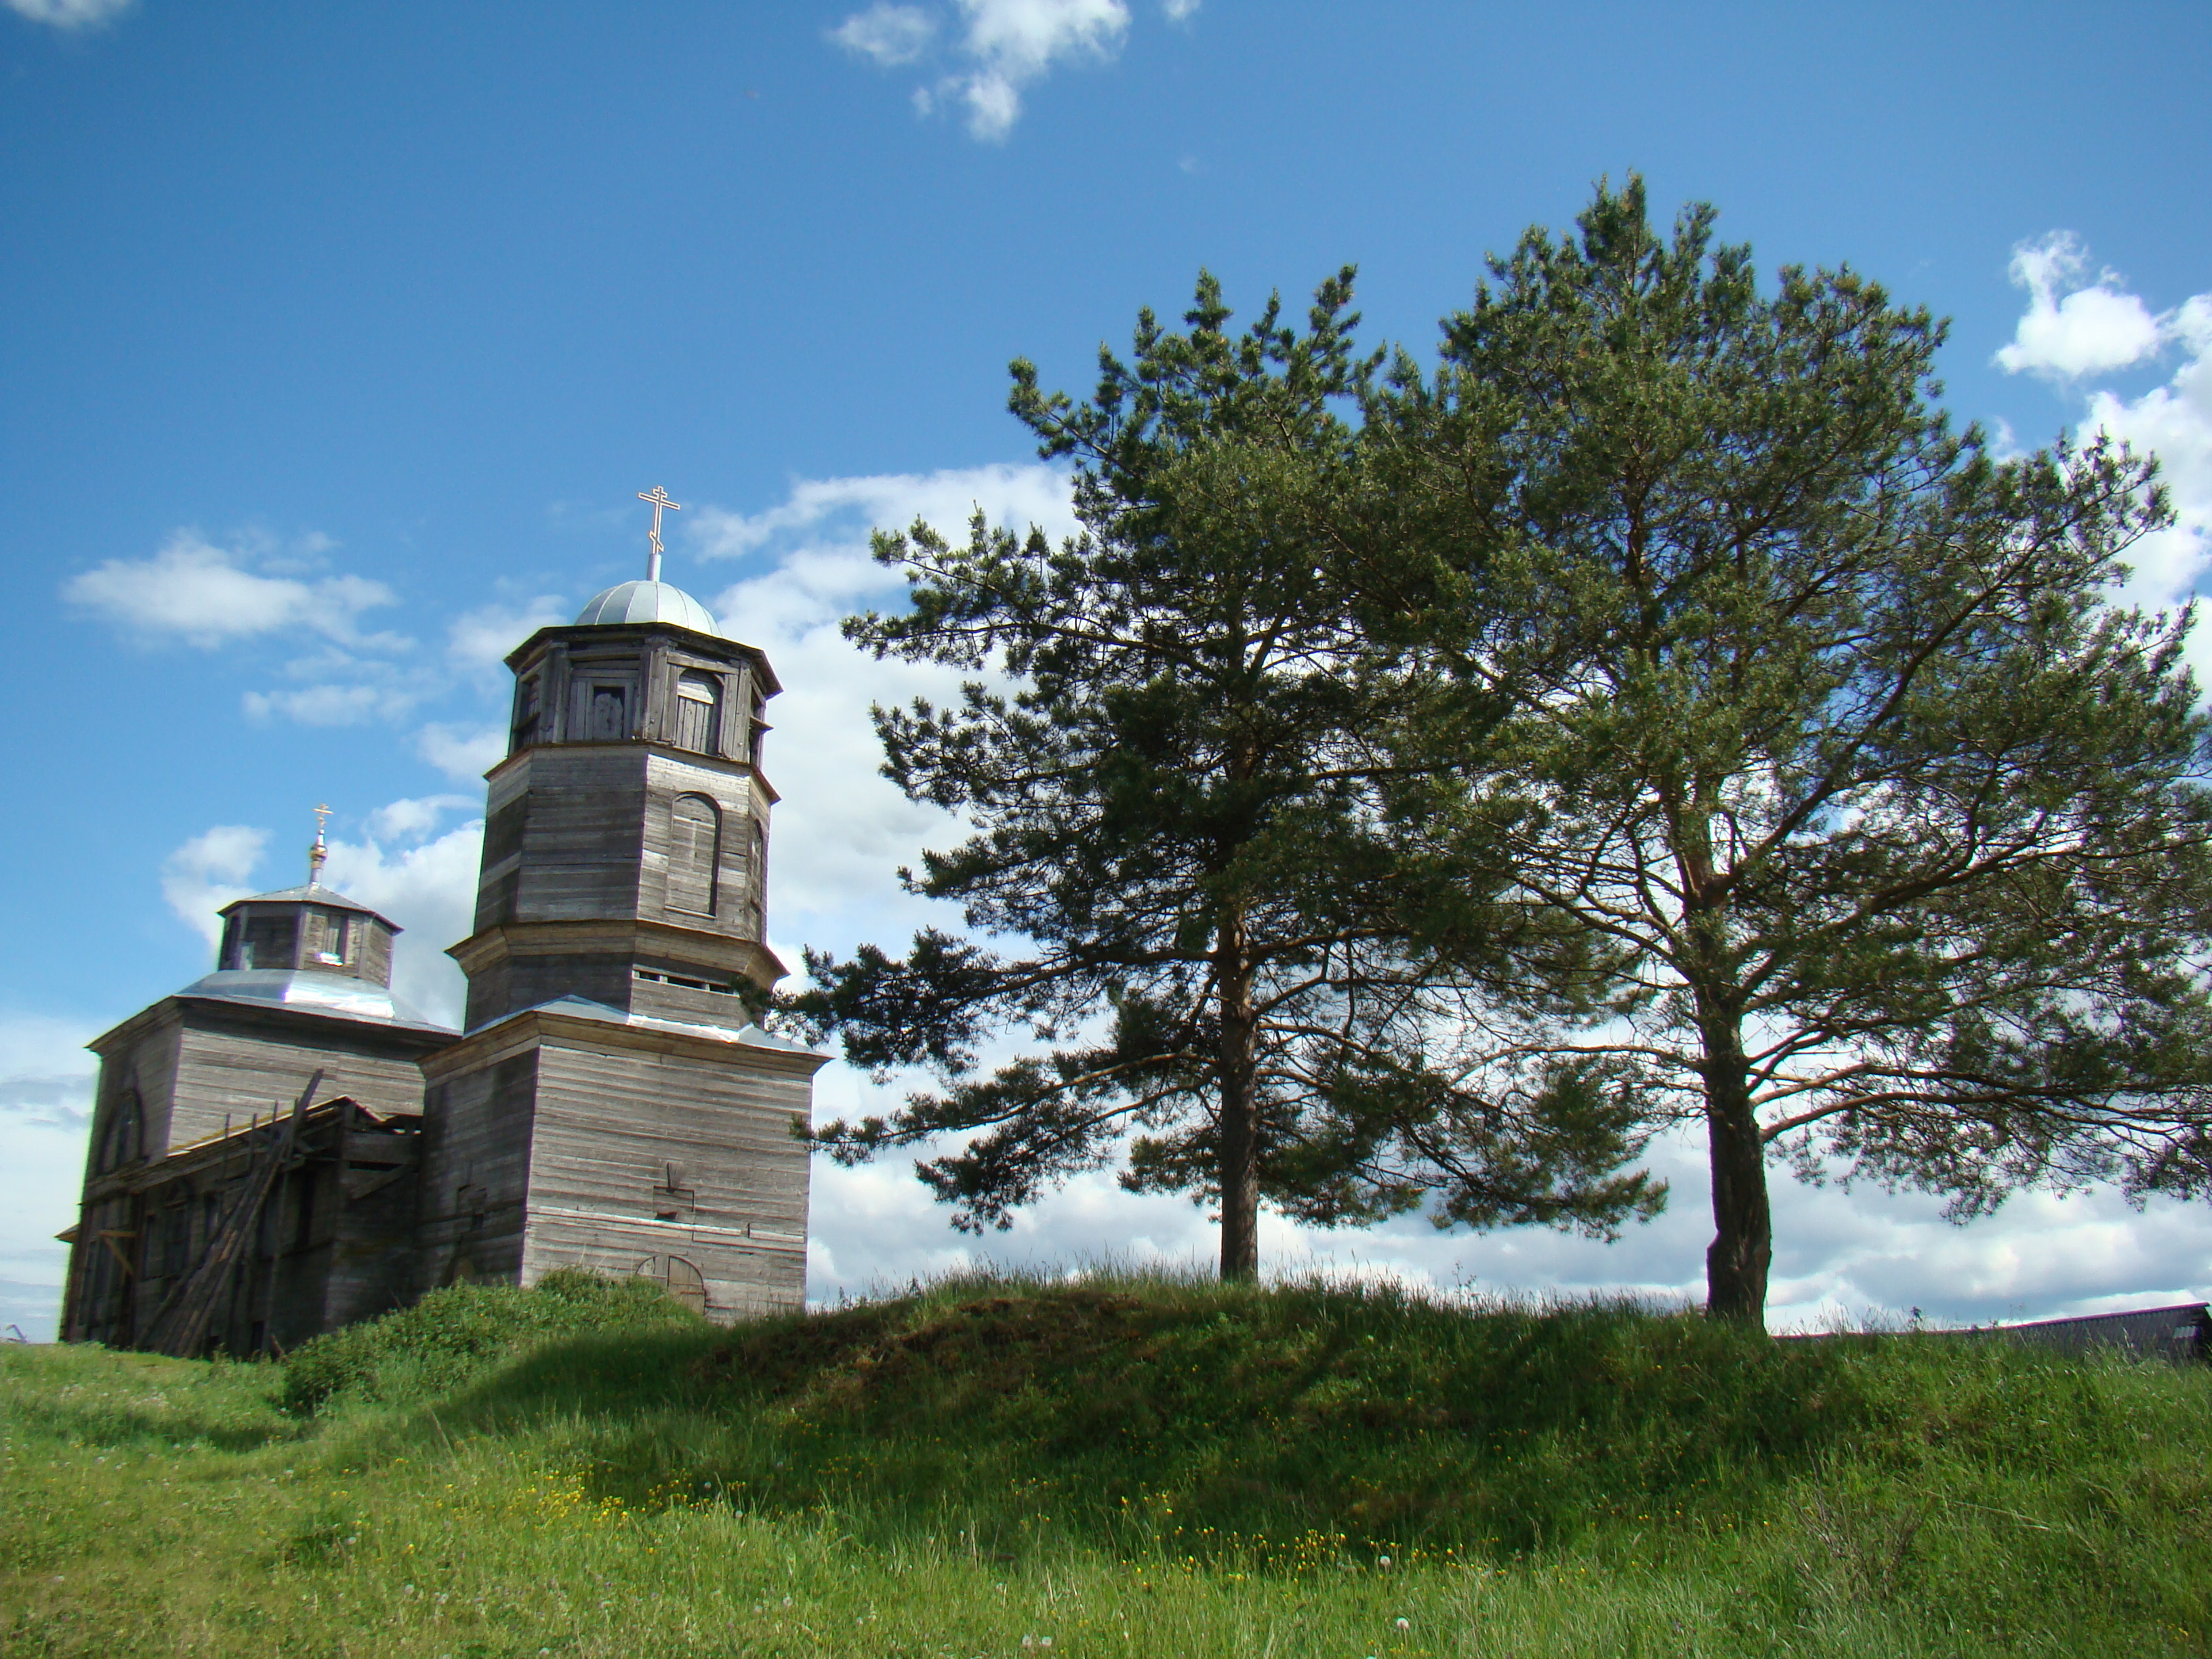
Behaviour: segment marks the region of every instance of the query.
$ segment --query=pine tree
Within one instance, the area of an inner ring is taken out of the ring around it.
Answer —
[[[1041,392],[1033,367],[1016,362],[1012,406],[1050,458],[1071,458],[1081,534],[1058,546],[975,520],[962,545],[925,525],[875,538],[876,558],[908,574],[911,610],[850,619],[847,635],[876,653],[977,671],[957,707],[876,710],[889,775],[909,796],[965,813],[978,833],[904,875],[914,891],[960,904],[970,938],[924,931],[902,960],[866,945],[847,962],[809,951],[811,987],[786,1007],[814,1036],[841,1032],[848,1059],[873,1071],[922,1064],[940,1080],[893,1117],[824,1127],[817,1142],[848,1162],[950,1133],[967,1139],[919,1170],[968,1229],[996,1224],[1067,1176],[1117,1161],[1131,1189],[1187,1192],[1219,1204],[1224,1276],[1256,1273],[1261,1202],[1313,1223],[1358,1224],[1432,1201],[1440,1218],[1483,1226],[1529,1220],[1602,1232],[1658,1206],[1661,1189],[1620,1168],[1638,1147],[1632,1106],[1567,1067],[1502,1096],[1471,1091],[1451,1051],[1462,1035],[1409,957],[1392,846],[1377,824],[1370,754],[1392,675],[1358,623],[1345,573],[1358,562],[1357,435],[1342,414],[1367,388],[1376,361],[1354,356],[1349,269],[1321,288],[1304,331],[1284,324],[1277,304],[1236,336],[1216,283],[1203,276],[1183,333],[1141,315],[1131,363],[1102,350],[1099,387],[1087,402]],[[1462,861],[1426,926],[1470,962],[1485,888]],[[979,1054],[1000,1037],[1039,1048],[979,1076]]]
[[[1500,1065],[1585,1062],[1639,1099],[1647,1123],[1703,1120],[1712,1173],[1710,1310],[1752,1321],[1764,1310],[1771,1249],[1770,1158],[1948,1194],[1956,1216],[1985,1212],[2025,1183],[2206,1190],[2212,1103],[2212,1033],[2203,978],[2208,917],[2206,723],[2181,654],[2189,615],[2145,616],[2108,602],[2129,544],[2166,517],[2153,466],[2104,441],[2004,459],[1945,421],[1932,372],[1943,330],[1854,272],[1786,270],[1762,293],[1747,248],[1716,244],[1709,208],[1687,209],[1662,240],[1637,181],[1598,195],[1565,239],[1532,230],[1446,328],[1433,374],[1403,359],[1370,399],[1364,443],[1418,526],[1436,590],[1461,596],[1425,617],[1437,696],[1398,725],[1401,818],[1435,858],[1486,878],[1505,849],[1514,904],[1586,931],[1589,1014],[1567,1019],[1510,995],[1489,1002]],[[1469,695],[1512,708],[1473,746],[1454,746],[1450,703]]]

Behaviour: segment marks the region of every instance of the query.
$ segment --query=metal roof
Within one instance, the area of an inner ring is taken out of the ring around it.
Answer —
[[[526,1013],[544,1013],[637,1028],[672,1031],[747,1047],[780,1051],[823,1060],[827,1060],[799,1042],[769,1032],[750,1022],[735,1028],[629,1012],[573,994],[569,994],[483,1021],[467,1034],[471,1036]]]
[[[592,599],[575,617],[576,625],[615,625],[659,622],[667,623],[718,637],[721,633],[715,618],[698,600],[669,583],[649,580],[632,580],[608,588]]]
[[[388,988],[355,976],[297,969],[218,969],[176,992],[177,996],[214,1000],[260,1006],[279,1006],[301,1012],[441,1032],[451,1032],[394,995]]]
[[[312,884],[270,891],[239,899],[223,907],[217,914],[226,917],[240,905],[270,903],[311,903],[331,908],[347,910],[372,916],[382,922],[395,933],[404,930],[377,911],[326,886]]]

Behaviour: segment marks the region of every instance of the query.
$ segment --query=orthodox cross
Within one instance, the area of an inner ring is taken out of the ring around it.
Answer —
[[[652,504],[654,516],[649,535],[650,551],[648,562],[647,580],[656,582],[660,580],[661,564],[664,550],[660,532],[663,509],[682,510],[681,504],[673,501],[660,485],[656,484],[651,493],[639,492],[637,498]]]
[[[328,856],[325,834],[327,819],[333,811],[325,805],[318,805],[313,811],[318,820],[316,837],[309,850],[310,867],[309,887],[317,884],[320,873]]]

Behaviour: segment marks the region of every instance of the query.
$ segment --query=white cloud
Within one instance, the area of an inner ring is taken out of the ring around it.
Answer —
[[[2194,593],[2212,562],[2212,292],[2191,297],[2171,316],[2168,336],[2181,347],[2183,361],[2170,382],[2130,399],[2102,389],[2091,395],[2084,425],[2124,441],[2136,450],[2159,457],[2162,477],[2170,492],[2177,523],[2140,544],[2130,555],[2136,573],[2130,589],[2152,605],[2172,605]],[[2212,633],[2212,627],[2199,623],[2200,641]]]
[[[726,632],[764,649],[787,691],[769,704],[765,769],[784,798],[775,814],[771,854],[770,924],[779,951],[795,964],[797,941],[847,948],[860,937],[896,939],[919,921],[919,902],[901,893],[893,873],[900,864],[915,862],[922,846],[958,839],[958,824],[939,811],[908,801],[878,772],[882,762],[867,713],[872,703],[900,703],[918,694],[945,699],[961,678],[947,671],[874,660],[842,640],[839,623],[853,611],[902,606],[905,585],[900,573],[875,565],[866,548],[870,527],[904,528],[921,516],[957,540],[979,505],[992,520],[1023,529],[1036,522],[1057,538],[1075,529],[1066,476],[1035,464],[800,482],[776,507],[750,516],[703,506],[690,533],[702,556],[762,556],[766,570],[726,590],[710,603]]]
[[[134,0],[5,0],[8,8],[24,18],[67,32],[89,29],[106,24],[129,9]]]
[[[867,561],[866,532],[871,527],[904,530],[919,516],[952,537],[963,536],[969,518],[979,507],[994,520],[1024,529],[1035,523],[1056,538],[1075,532],[1070,484],[1064,472],[1040,464],[999,464],[918,474],[877,475],[798,482],[782,504],[751,517],[708,506],[701,507],[688,532],[698,556],[709,559],[740,556],[768,548],[783,558],[833,549]],[[875,576],[867,585],[896,588],[902,584],[894,573]]]
[[[471,727],[449,723],[433,723],[423,727],[416,737],[416,751],[428,763],[458,781],[477,781],[507,753],[507,734],[504,726]]]
[[[367,822],[371,836],[380,842],[422,842],[447,816],[455,811],[480,809],[482,797],[442,794],[423,798],[400,799],[377,809],[368,816]]]
[[[246,692],[240,703],[248,718],[259,721],[279,716],[308,726],[339,726],[402,718],[421,700],[422,690],[393,684],[321,684],[292,690]]]
[[[915,61],[928,46],[937,29],[934,21],[920,7],[880,3],[847,19],[830,37],[839,44],[871,58],[882,66],[894,66]]]
[[[112,1020],[96,1024],[20,1011],[0,1011],[0,1134],[4,1134],[8,1157],[0,1162],[0,1336],[11,1323],[34,1342],[54,1337],[68,1252],[52,1236],[74,1220],[83,1166],[95,1060],[82,1047]]]
[[[1200,9],[1201,0],[1163,0],[1162,11],[1170,22],[1177,23],[1186,21]]]
[[[2104,433],[2157,459],[2175,511],[2175,524],[2139,543],[2128,556],[2133,574],[2118,597],[2148,608],[2171,608],[2194,598],[2212,565],[2212,292],[2195,295],[2171,312],[2155,314],[2140,297],[2120,289],[2112,274],[2053,304],[2057,289],[2088,269],[2088,253],[2072,235],[2060,231],[2018,251],[2014,264],[2015,277],[2031,294],[2014,343],[1996,355],[2007,369],[2084,378],[2138,363],[2162,349],[2178,348],[2182,360],[2171,380],[2132,398],[2104,388],[2087,392],[2079,432],[2085,435]],[[2200,622],[2189,650],[2200,686],[2212,690],[2212,626]],[[2094,306],[2069,313],[2069,307],[2094,295]]]
[[[965,76],[960,94],[969,108],[969,127],[973,137],[988,141],[1003,139],[1020,113],[1020,88],[1042,77],[1058,60],[1080,56],[1104,58],[1117,49],[1128,27],[1129,15],[1122,0],[958,0],[968,25],[963,47],[979,66]]]
[[[570,620],[571,610],[559,595],[538,595],[517,604],[493,604],[468,611],[453,619],[448,628],[447,657],[455,666],[466,672],[489,673],[500,668],[507,654],[541,628]]]
[[[1937,1198],[1799,1185],[1778,1169],[1773,1190],[1777,1246],[1768,1321],[1777,1331],[1904,1318],[1916,1306],[1935,1324],[1969,1324],[2097,1312],[2212,1297],[2212,1212],[2203,1206],[2157,1200],[2137,1213],[2114,1193],[2022,1195],[1996,1214],[1958,1227],[1942,1219]],[[853,1170],[817,1162],[814,1173],[809,1297],[818,1302],[987,1262],[1062,1268],[1108,1260],[1212,1269],[1218,1249],[1218,1228],[1199,1207],[1177,1198],[1127,1194],[1106,1175],[1085,1176],[1019,1214],[1007,1233],[959,1235],[902,1158]],[[1415,1217],[1345,1232],[1304,1227],[1262,1213],[1262,1267],[1271,1279],[1312,1275],[1392,1280],[1424,1291],[1567,1296],[1626,1295],[1662,1304],[1700,1304],[1709,1231],[1703,1149],[1695,1131],[1680,1131],[1654,1146],[1650,1163],[1674,1183],[1669,1210],[1611,1244],[1532,1229],[1478,1234],[1439,1231]],[[885,1111],[897,1096],[838,1065],[818,1076],[817,1118]]]
[[[203,936],[211,951],[219,943],[222,925],[216,913],[225,906],[257,890],[251,880],[270,838],[268,830],[243,825],[218,825],[191,839],[168,855],[161,866],[161,885],[163,897],[178,916]]]
[[[356,623],[362,612],[395,604],[393,592],[382,582],[343,574],[307,581],[295,575],[264,574],[252,566],[295,562],[249,546],[217,547],[192,530],[179,530],[149,560],[110,560],[75,577],[64,587],[64,597],[132,633],[149,638],[173,638],[209,651],[247,637],[305,629],[339,641],[396,647],[404,643],[386,635],[363,640]],[[314,552],[330,544],[319,537]]]
[[[2010,267],[2013,282],[2030,292],[2029,307],[2016,325],[2014,340],[1996,353],[1996,362],[2010,373],[2027,372],[2056,378],[2075,379],[2127,367],[2156,353],[2165,337],[2166,325],[2137,296],[2122,290],[2113,272],[2102,272],[2093,283],[2082,281],[2089,267],[2087,252],[2070,233],[2056,232],[2016,248]]]
[[[441,1023],[459,1026],[465,997],[464,976],[445,950],[473,933],[475,896],[481,857],[483,823],[480,815],[427,841],[420,838],[455,797],[395,802],[368,815],[372,835],[362,841],[332,839],[324,882],[385,915],[404,930],[395,946],[392,988],[398,996]],[[379,836],[416,844],[389,848]],[[480,799],[460,803],[480,812]]]
[[[966,64],[913,93],[916,112],[927,116],[948,100],[964,106],[970,135],[985,141],[1001,141],[1011,131],[1021,112],[1023,89],[1046,76],[1057,64],[1074,58],[1108,59],[1118,50],[1130,23],[1126,0],[954,0],[960,24],[953,51]],[[830,39],[886,66],[920,61],[939,33],[936,19],[918,6],[879,4],[848,17]],[[1195,0],[1170,0],[1164,9],[1172,21],[1185,19],[1195,9]]]

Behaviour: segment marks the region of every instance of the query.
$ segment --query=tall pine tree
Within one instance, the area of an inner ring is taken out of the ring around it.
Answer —
[[[970,939],[926,931],[902,960],[868,946],[846,962],[809,952],[812,984],[787,1010],[865,1068],[927,1065],[940,1080],[891,1118],[827,1125],[817,1141],[847,1161],[951,1134],[963,1144],[919,1168],[964,1227],[997,1224],[1067,1175],[1120,1161],[1126,1187],[1188,1193],[1219,1204],[1224,1276],[1255,1273],[1261,1201],[1310,1222],[1358,1223],[1431,1201],[1440,1218],[1481,1225],[1532,1221],[1605,1232],[1662,1201],[1646,1176],[1620,1170],[1639,1144],[1632,1105],[1570,1065],[1500,1094],[1475,1091],[1455,1050],[1463,1039],[1414,958],[1444,938],[1468,961],[1486,889],[1462,863],[1424,921],[1431,944],[1408,947],[1394,850],[1377,826],[1371,745],[1395,677],[1357,623],[1345,573],[1358,562],[1355,434],[1341,414],[1366,388],[1374,362],[1354,356],[1349,269],[1321,289],[1304,331],[1285,323],[1275,304],[1239,336],[1209,277],[1179,333],[1141,316],[1130,363],[1103,351],[1097,391],[1084,403],[1040,392],[1033,368],[1017,362],[1012,405],[1048,457],[1072,459],[1081,534],[1059,546],[976,520],[962,544],[923,525],[876,538],[876,557],[908,575],[911,610],[852,618],[847,635],[875,653],[994,672],[967,685],[957,707],[876,710],[889,775],[909,795],[965,814],[978,833],[906,876],[914,891],[960,904]],[[978,1053],[1002,1036],[1033,1050],[979,1076]],[[1527,948],[1558,948],[1559,930],[1537,927]]]
[[[1950,1196],[1955,1213],[1984,1212],[2025,1182],[2205,1191],[2212,1135],[2212,1018],[2204,991],[2212,807],[2203,784],[2208,726],[2180,653],[2188,616],[2147,617],[2108,603],[2129,544],[2165,517],[2152,467],[2105,443],[2002,459],[1944,420],[1931,376],[1942,330],[1854,273],[1787,270],[1763,293],[1747,248],[1716,244],[1709,209],[1686,210],[1669,240],[1648,225],[1641,184],[1598,195],[1565,239],[1533,230],[1446,327],[1442,363],[1429,375],[1405,360],[1370,402],[1364,441],[1455,603],[1427,610],[1430,702],[1398,725],[1401,819],[1438,860],[1487,884],[1505,850],[1511,905],[1584,931],[1590,948],[1575,968],[1590,1012],[1568,1019],[1514,994],[1487,1000],[1500,1064],[1588,1063],[1640,1101],[1648,1122],[1702,1121],[1712,1171],[1711,1311],[1756,1321],[1765,1299],[1773,1236],[1768,1169],[1777,1153]],[[1468,746],[1453,740],[1455,702],[1511,708]],[[1390,629],[1419,634],[1394,587],[1376,605]]]

